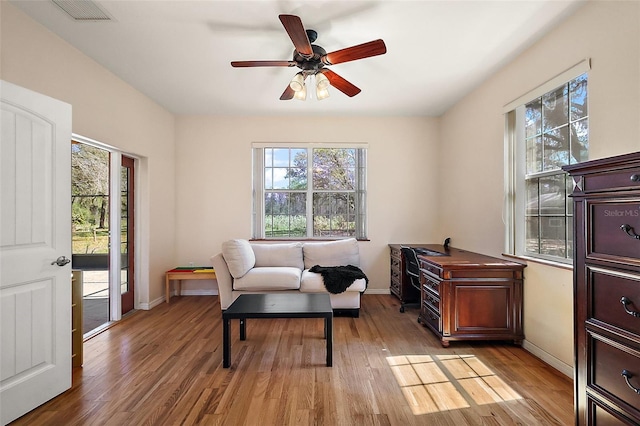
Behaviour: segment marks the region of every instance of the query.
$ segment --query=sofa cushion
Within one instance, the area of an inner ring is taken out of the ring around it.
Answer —
[[[325,242],[316,242],[306,243],[303,245],[304,263],[304,268],[308,269],[315,265],[326,266],[337,266],[348,265],[359,266],[359,247],[356,238],[350,238],[348,239]]]
[[[255,267],[281,266],[282,267],[294,267],[301,270],[304,269],[302,243],[296,242],[293,243],[259,244],[251,244],[255,257]]]
[[[300,286],[300,292],[312,293],[327,292],[324,283],[322,275],[318,273],[310,272],[308,269],[303,271]],[[362,278],[354,281],[345,291],[348,292],[363,292],[366,288],[366,280]]]
[[[255,266],[255,256],[250,244],[247,240],[239,239],[234,239],[223,242],[222,247],[222,254],[228,266],[229,271],[234,279],[242,278],[246,273]]]
[[[242,277],[234,280],[233,285],[233,290],[258,291],[287,290],[296,290],[300,288],[300,279],[302,270],[295,267],[254,267]]]

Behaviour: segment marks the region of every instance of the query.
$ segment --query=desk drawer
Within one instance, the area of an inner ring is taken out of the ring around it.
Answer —
[[[587,257],[609,259],[625,263],[630,259],[640,262],[640,199],[631,199],[627,200],[605,201],[599,200],[588,202],[587,209],[588,230],[592,233],[587,245]]]
[[[428,273],[436,277],[442,278],[443,274],[442,273],[442,269],[434,265],[422,260],[420,260],[420,267],[423,272]]]
[[[422,294],[422,298],[423,302],[430,306],[434,311],[439,312],[440,312],[440,300],[437,294],[435,294],[431,291],[426,288],[423,288]]]
[[[428,324],[435,330],[439,333],[443,332],[442,331],[442,323],[440,315],[438,312],[433,310],[428,304],[423,302],[422,304],[421,313],[422,313],[421,318],[424,322]]]
[[[424,291],[429,291],[439,296],[440,294],[440,281],[432,279],[428,276],[424,274],[422,274],[422,279]]]
[[[640,394],[636,393],[631,387],[640,388],[640,348],[625,345],[596,334],[590,334],[588,355],[592,360],[593,369],[587,380],[587,386],[599,393],[622,403],[624,410],[633,413],[635,417],[640,417]],[[629,385],[622,374],[623,370],[629,374]]]
[[[587,267],[587,291],[590,296],[590,304],[588,308],[587,319],[591,318],[630,332],[640,336],[640,275],[629,274],[606,269]],[[623,297],[627,303],[622,303]]]

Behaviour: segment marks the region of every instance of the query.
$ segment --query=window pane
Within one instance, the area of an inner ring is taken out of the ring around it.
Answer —
[[[307,169],[307,149],[291,149],[291,166]]]
[[[583,73],[583,75],[573,80],[569,83],[569,87],[571,111],[571,122],[588,116],[587,91],[587,75]]]
[[[573,258],[573,217],[568,217],[567,220],[567,252],[566,257],[569,258]]]
[[[271,168],[265,168],[264,177],[264,188],[267,189],[273,189],[273,169]]]
[[[306,167],[304,168],[292,168],[288,170],[288,176],[290,180],[290,189],[301,190],[307,189],[307,171]]]
[[[567,103],[568,99],[567,89],[567,85],[565,85],[542,96],[543,130],[545,132],[568,123],[568,110]]]
[[[273,149],[273,166],[286,167],[290,166],[289,157],[289,148],[281,148],[283,149],[277,148],[279,149]]]
[[[556,175],[542,178],[540,178],[540,213],[543,215],[556,215],[565,216],[565,211],[566,196],[565,193],[565,182],[564,173]]]
[[[582,162],[588,160],[589,134],[588,120],[586,118],[571,124],[571,164]]]
[[[273,149],[271,148],[265,148],[264,151],[264,166],[267,167],[273,167]]]
[[[343,149],[323,148],[313,150],[313,185],[314,189],[323,190],[355,190],[355,149]]]
[[[539,215],[539,207],[538,184],[538,179],[531,179],[526,181],[526,215]]]
[[[314,210],[314,236],[322,237],[355,236],[355,209],[354,194],[350,193],[314,193],[314,198],[313,202]]]
[[[538,172],[542,171],[542,138],[538,136],[527,140],[526,143],[527,148],[526,151],[526,173],[529,174]]]
[[[289,180],[287,174],[289,169],[285,168],[273,168],[273,189],[289,189]]]
[[[272,192],[265,194],[265,236],[270,237],[304,237],[306,234],[306,193],[276,193]]]
[[[525,137],[530,138],[541,133],[542,114],[541,111],[541,101],[539,97],[536,100],[526,105],[525,114]]]
[[[526,235],[525,240],[525,251],[529,253],[539,253],[539,217],[535,216],[525,218]]]
[[[540,217],[540,230],[541,234],[540,243],[540,253],[543,254],[566,258],[566,239],[565,216],[559,216],[557,217]]]
[[[569,152],[568,126],[564,126],[550,131],[543,135],[544,151],[543,156],[544,166],[544,170],[552,170],[559,169],[564,165],[569,164],[568,156]]]

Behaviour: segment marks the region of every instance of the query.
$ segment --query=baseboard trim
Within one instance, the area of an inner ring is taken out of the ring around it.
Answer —
[[[381,289],[377,289],[367,288],[364,293],[365,294],[385,295],[386,295],[390,294],[390,290],[387,288]]]
[[[535,345],[525,339],[522,344],[522,348],[526,350],[543,361],[567,376],[573,380],[574,374],[574,370],[572,366],[567,364]]]
[[[216,289],[195,289],[191,290],[182,290],[181,292],[181,296],[189,296],[218,295],[218,290]]]
[[[213,296],[218,295],[218,289],[194,289],[190,290],[181,290],[181,296]],[[154,308],[165,302],[165,296],[157,298],[149,303],[142,303],[135,309],[149,310]],[[176,294],[175,290],[170,293],[171,296],[175,296]]]

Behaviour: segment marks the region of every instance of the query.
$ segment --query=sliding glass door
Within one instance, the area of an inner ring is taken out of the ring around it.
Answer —
[[[120,316],[134,309],[134,264],[134,163],[134,159],[110,150],[84,143],[72,141],[72,237],[73,241],[72,268],[77,271],[82,271],[83,301],[83,335],[101,328],[113,320],[119,320]],[[119,247],[119,255],[112,252],[112,247]],[[110,232],[119,228],[120,232]],[[114,200],[111,195],[118,197]]]

